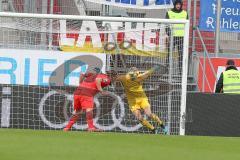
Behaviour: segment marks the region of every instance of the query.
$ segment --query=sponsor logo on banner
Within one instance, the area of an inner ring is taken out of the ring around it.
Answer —
[[[55,86],[71,85],[75,86],[78,85],[79,77],[80,73],[85,73],[88,69],[92,69],[94,67],[98,67],[102,69],[102,72],[105,72],[106,54],[82,53],[66,53],[58,51],[50,51],[28,50],[20,50],[4,49],[0,49],[0,84],[8,84],[33,85],[46,86],[50,85]]]
[[[225,31],[240,32],[240,19],[239,21],[240,13],[240,1],[238,0],[223,0],[222,3],[221,12],[221,16],[220,25],[221,31]],[[200,29],[206,31],[213,31],[216,29],[217,11],[217,5],[216,0],[201,0],[201,6],[200,10],[201,12],[201,16],[199,26]]]
[[[215,92],[215,88],[218,80],[222,72],[225,71],[226,67],[226,64],[228,59],[224,58],[211,58],[210,60],[214,68],[215,72],[216,74],[217,72],[217,79],[214,75],[214,74],[211,69],[210,63],[206,59],[206,69],[204,72],[203,70],[200,64],[199,63],[198,81],[198,87],[200,91],[209,92]],[[237,66],[240,66],[240,59],[234,59],[236,65],[239,70],[240,70],[240,68]],[[204,59],[205,58],[200,58],[200,62],[202,65],[203,67]],[[206,79],[204,78],[203,71],[206,75]],[[204,89],[203,87],[203,80],[204,82]]]
[[[160,56],[165,57],[167,54],[167,43],[166,39],[167,37],[165,31],[166,26],[162,24],[152,23],[137,23],[135,29],[132,29],[132,22],[124,22],[124,30],[119,30],[119,28],[123,28],[123,22],[103,22],[102,26],[110,25],[113,31],[100,31],[95,21],[83,21],[81,26],[78,30],[74,30],[68,26],[66,20],[60,20],[60,39],[59,43],[61,51],[72,52],[80,52],[95,53],[120,54],[129,55],[152,56]]]
[[[121,7],[131,8],[140,9],[163,9],[172,8],[172,0],[84,0],[90,2],[102,4],[114,6]]]
[[[72,93],[76,87],[55,87],[51,89],[47,87],[40,86],[6,85],[0,85],[0,118],[1,120],[0,127],[14,128],[45,129],[61,129],[65,127],[70,117],[73,110],[73,97]],[[122,91],[117,94],[115,93],[109,92],[108,98],[99,94],[94,97],[94,100],[96,107],[94,111],[94,123],[97,128],[104,130],[126,131],[129,132],[135,131],[146,132],[147,130],[137,121],[134,118],[128,107],[125,106],[126,101]],[[87,124],[85,120],[81,119],[73,127],[73,129],[78,129],[82,130],[87,129]],[[58,89],[64,90],[68,90],[70,92],[57,92]],[[156,111],[160,113],[160,107],[156,107]],[[10,99],[6,97],[18,95]],[[30,116],[18,116],[20,115],[28,115]],[[29,114],[31,110],[31,116]]]
[[[47,129],[62,129],[67,123],[73,110],[73,93],[76,87],[63,86],[47,87],[43,86],[9,85],[4,85],[0,84],[0,116],[1,122],[0,127],[14,128]],[[148,132],[146,128],[142,128],[142,126],[134,117],[128,107],[126,97],[122,89],[117,92],[109,92],[108,96],[104,96],[98,93],[94,98],[95,108],[94,112],[95,114],[94,123],[97,128],[104,130],[126,131],[129,132],[135,131]],[[151,92],[158,92],[156,93],[146,92],[147,96],[152,100],[158,95],[159,101],[164,101],[165,96],[159,96],[161,92],[158,89]],[[85,120],[81,119],[78,123],[73,126],[74,129],[83,130],[87,128]],[[161,108],[157,104],[153,105],[155,112],[161,112]],[[28,115],[30,116],[18,116],[20,115]],[[161,118],[167,117],[165,114]],[[168,93],[169,90],[164,93],[162,94]],[[31,111],[31,116],[29,114]]]

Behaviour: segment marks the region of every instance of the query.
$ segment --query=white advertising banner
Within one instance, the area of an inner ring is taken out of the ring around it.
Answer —
[[[43,86],[54,85],[58,86],[65,85],[78,85],[80,73],[84,73],[88,70],[97,67],[101,68],[103,73],[105,72],[106,62],[106,54],[86,53],[78,53],[74,52],[68,53],[69,52],[51,51],[27,50],[4,49],[0,49],[0,84],[37,85]]]

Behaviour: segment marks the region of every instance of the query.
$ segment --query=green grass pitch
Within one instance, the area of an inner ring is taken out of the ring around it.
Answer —
[[[0,129],[0,160],[240,160],[240,138],[207,137],[174,136],[149,135],[143,134],[104,133],[71,132],[53,131],[23,130],[7,129]]]

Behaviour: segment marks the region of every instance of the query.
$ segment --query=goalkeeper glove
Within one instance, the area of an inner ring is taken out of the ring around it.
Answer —
[[[153,68],[154,71],[158,71],[160,69],[160,65],[155,65]]]
[[[160,65],[155,65],[154,67],[150,69],[150,73],[152,73],[159,70],[160,69]]]
[[[154,67],[149,70],[149,71],[151,75],[154,71],[155,72],[159,70],[161,66],[159,65],[155,65]]]

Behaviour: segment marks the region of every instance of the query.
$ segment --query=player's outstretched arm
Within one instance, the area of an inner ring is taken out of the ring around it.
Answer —
[[[108,95],[108,92],[103,90],[101,83],[103,80],[102,78],[97,78],[96,81],[96,85],[99,92],[104,95]]]
[[[117,81],[123,81],[125,77],[125,75],[118,75],[116,79],[114,80]]]
[[[150,76],[152,76],[150,75],[161,68],[159,67],[161,66],[157,65],[155,66],[149,70],[145,72],[142,74],[141,74],[137,77],[137,81],[142,81],[149,77]]]
[[[136,81],[140,81],[139,82],[144,80],[149,77],[152,73],[149,71],[147,71],[143,73],[139,75],[138,74]]]

